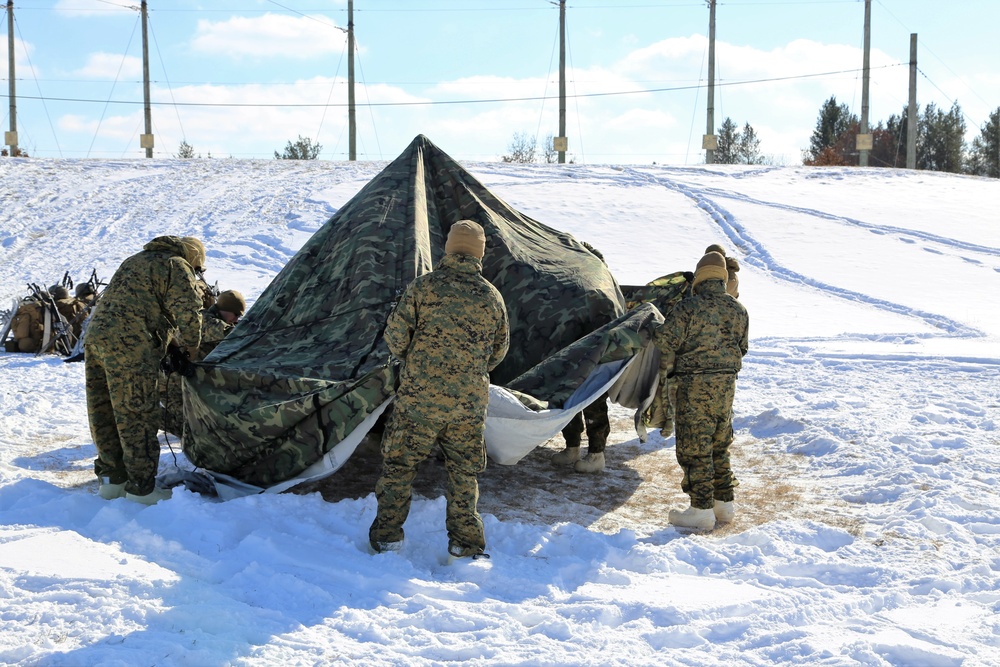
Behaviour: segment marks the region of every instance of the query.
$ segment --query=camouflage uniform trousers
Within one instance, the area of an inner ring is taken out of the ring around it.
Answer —
[[[581,447],[583,430],[586,430],[588,441],[588,454],[594,454],[603,452],[610,432],[610,426],[608,414],[608,396],[606,393],[587,406],[582,412],[576,414],[562,431],[567,447]]]
[[[476,506],[479,498],[477,474],[486,469],[486,455],[484,439],[484,421],[474,424],[450,424],[430,423],[414,417],[397,408],[393,412],[382,442],[383,466],[375,491],[378,505],[377,514],[368,534],[372,545],[401,541],[404,535],[403,526],[410,510],[412,485],[419,464],[429,456],[436,444],[440,444],[445,457],[444,463],[447,475],[446,500],[446,523],[449,553],[460,557],[483,552],[485,548],[484,527]]]
[[[679,375],[677,400],[676,447],[676,458],[683,472],[682,490],[690,496],[692,506],[701,509],[713,509],[715,500],[726,502],[734,499],[733,489],[739,484],[731,469],[729,449],[733,439],[732,416],[732,405],[735,392],[735,373]]]
[[[138,495],[146,495],[154,489],[160,450],[157,435],[161,418],[157,388],[158,368],[157,350],[150,347],[146,349],[127,347],[124,353],[109,349],[107,345],[94,343],[85,346],[85,381],[89,424],[98,454],[94,467],[96,475],[116,484],[126,482],[125,491]]]

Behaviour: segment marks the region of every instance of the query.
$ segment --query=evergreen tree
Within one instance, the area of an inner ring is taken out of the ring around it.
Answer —
[[[738,152],[739,156],[739,163],[748,165],[763,164],[764,160],[760,153],[760,141],[757,137],[753,127],[747,122],[744,126],[739,142]]]
[[[714,162],[720,164],[764,164],[764,159],[760,152],[760,142],[753,127],[747,122],[740,131],[730,117],[726,117],[717,131],[717,147],[714,154]]]
[[[831,96],[821,107],[816,127],[811,137],[809,149],[804,154],[804,164],[849,164],[849,157],[855,153],[853,135],[849,145],[843,140],[846,133],[856,134],[859,123],[857,116],[851,113],[847,104],[838,104],[835,96]]]
[[[714,153],[714,162],[720,164],[739,164],[740,134],[734,122],[727,116],[717,131],[717,147]]]
[[[964,134],[967,128],[959,105],[956,101],[946,114],[932,103],[927,105],[920,120],[920,129],[917,140],[917,167],[921,169],[955,173],[962,171],[965,148]]]
[[[905,106],[900,115],[893,114],[885,124],[880,121],[872,131],[873,139],[873,147],[869,155],[870,165],[876,167],[905,168],[908,124]]]
[[[321,145],[317,143],[314,144],[310,138],[303,137],[299,134],[297,142],[288,141],[283,153],[281,154],[275,151],[274,155],[275,159],[283,159],[310,160],[317,159],[322,149]]]
[[[987,122],[982,126],[980,135],[974,139],[968,158],[966,169],[970,174],[995,178],[1000,178],[1000,106],[991,113]]]
[[[177,158],[186,159],[195,157],[193,146],[187,143],[186,140],[182,140],[179,146],[178,153],[174,156]]]

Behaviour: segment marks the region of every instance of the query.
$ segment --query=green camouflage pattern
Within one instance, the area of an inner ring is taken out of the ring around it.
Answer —
[[[484,552],[485,546],[484,528],[477,507],[479,493],[477,475],[486,468],[483,419],[473,423],[444,424],[412,419],[403,411],[395,409],[382,441],[383,469],[375,488],[378,509],[369,531],[369,538],[373,548],[378,551],[378,544],[402,541],[404,534],[403,526],[410,509],[412,484],[416,476],[417,466],[433,452],[435,445],[440,445],[447,475],[446,490],[446,526],[450,553],[460,557]]]
[[[414,280],[407,288],[386,326],[385,339],[392,354],[402,361],[400,384],[396,394],[395,408],[437,423],[477,423],[485,418],[490,380],[489,372],[501,362],[508,349],[508,321],[503,300],[498,290],[480,275],[481,265],[479,260],[466,255],[451,254],[444,257],[437,269]]]
[[[735,299],[726,293],[726,284],[721,280],[707,280],[695,286],[693,296],[682,300],[670,311],[666,313],[664,323],[657,328],[652,337],[661,354],[675,353],[675,375],[722,372],[737,373],[742,368],[742,358],[748,350],[748,335],[749,319],[746,309]]]
[[[661,314],[669,313],[684,297],[691,295],[691,283],[694,273],[679,271],[659,277],[642,286],[621,286],[629,308],[645,302],[654,304]],[[643,415],[643,421],[648,427],[659,428],[664,436],[669,436],[674,427],[677,384],[677,379],[673,375],[675,356],[673,352],[661,353],[660,361],[658,390],[652,403]]]
[[[385,339],[393,355],[402,361],[401,377],[391,422],[382,442],[383,468],[376,485],[377,515],[370,529],[370,542],[377,551],[378,544],[403,540],[402,528],[409,511],[412,485],[417,467],[440,441],[447,475],[446,516],[450,552],[458,556],[483,552],[485,541],[482,521],[477,511],[478,485],[476,474],[486,469],[486,451],[483,437],[489,390],[489,372],[499,364],[508,350],[508,322],[503,300],[498,290],[481,276],[481,261],[465,254],[447,254],[435,270],[412,281],[387,322]]]
[[[98,455],[94,463],[95,475],[116,484],[126,482],[126,492],[145,496],[153,490],[159,461],[159,443],[156,435],[161,424],[157,388],[158,357],[152,347],[119,349],[114,344],[87,342],[85,346],[85,385],[89,425]]]
[[[163,411],[163,430],[178,437],[182,437],[184,420],[183,415],[183,376],[176,373],[167,374],[160,372],[160,399]],[[197,362],[205,358],[236,326],[227,322],[223,319],[217,306],[213,304],[202,311],[201,340],[197,354],[191,360]]]
[[[195,465],[262,487],[296,476],[351,433],[373,410],[393,395],[399,375],[382,335],[388,315],[408,284],[440,264],[448,231],[457,220],[470,219],[484,227],[487,242],[481,275],[498,289],[507,305],[510,336],[510,351],[490,375],[492,384],[505,385],[551,355],[622,312],[625,302],[617,283],[601,260],[570,235],[550,228],[510,208],[424,136],[418,136],[408,148],[341,208],[301,248],[254,303],[234,330],[204,361],[186,384],[184,452]],[[540,398],[548,399],[546,386],[536,385]]]
[[[143,251],[126,259],[114,274],[94,309],[87,331],[86,342],[110,343],[118,347],[158,347],[162,358],[171,335],[182,347],[198,346],[200,339],[202,301],[196,286],[197,279],[191,266],[184,257],[184,249],[178,237],[160,236],[145,245]]]
[[[631,309],[641,303],[653,303],[662,314],[669,312],[683,297],[690,295],[690,286],[693,275],[689,272],[678,271],[658,278],[642,286],[620,286],[626,302],[626,308]]]
[[[582,443],[582,435],[586,431],[588,443],[588,454],[594,454],[604,452],[610,432],[610,423],[608,413],[608,397],[607,392],[577,414],[562,431],[565,442],[567,448],[581,447]]]
[[[218,307],[214,304],[203,311],[202,316],[201,339],[197,356],[191,361],[200,361],[210,354],[235,327],[235,324],[228,323],[222,316]]]
[[[737,481],[730,467],[729,450],[733,438],[732,409],[736,377],[742,366],[742,357],[747,353],[749,320],[746,309],[734,298],[727,293],[724,280],[711,279],[694,286],[692,297],[681,300],[665,317],[664,322],[653,332],[653,342],[663,355],[675,353],[674,374],[677,380],[676,415],[676,457],[683,472],[682,489],[690,496],[692,506],[701,509],[713,508],[715,500],[731,501]]]
[[[506,385],[508,389],[535,397],[544,397],[551,408],[561,408],[581,384],[601,364],[626,359],[638,353],[645,345],[645,340],[639,332],[644,329],[649,331],[662,322],[663,318],[653,304],[644,303],[560,350]],[[529,403],[521,401],[530,407]]]
[[[157,384],[160,361],[164,354],[170,331],[177,328],[182,340],[193,346],[200,340],[201,300],[195,288],[195,275],[175,237],[159,237],[144,246],[143,251],[126,259],[115,273],[95,309],[85,338],[85,381],[89,423],[98,454],[94,468],[97,475],[117,484],[127,480],[126,492],[145,496],[153,490],[159,457],[157,434],[161,421]]]
[[[708,374],[679,376],[677,399],[675,455],[683,474],[681,489],[690,497],[692,506],[701,509],[713,509],[715,500],[726,502],[734,500],[734,488],[739,484],[731,468],[729,449],[733,440],[732,407],[735,391],[735,374]]]

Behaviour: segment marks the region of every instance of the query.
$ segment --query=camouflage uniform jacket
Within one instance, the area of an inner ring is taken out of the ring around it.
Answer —
[[[748,312],[738,301],[726,293],[725,283],[721,280],[707,280],[695,286],[693,295],[682,300],[665,316],[665,320],[654,332],[653,340],[662,353],[676,352],[675,375],[683,375],[711,373],[737,373],[742,367],[742,358],[748,350]]]
[[[197,279],[191,266],[184,257],[183,248],[175,237],[164,236],[155,238],[144,246],[143,251],[126,259],[115,273],[94,310],[86,337],[86,344],[110,343],[116,346],[124,344],[130,347],[158,347],[165,350],[169,332],[174,329],[179,331],[178,344],[185,346],[199,345],[201,333],[201,296],[196,286]]]
[[[199,361],[205,358],[236,326],[224,321],[216,304],[202,311],[201,341],[197,358],[192,361]]]
[[[438,423],[476,423],[484,420],[488,401],[489,371],[496,367],[506,355],[509,343],[508,319],[505,304],[499,291],[481,275],[482,265],[478,259],[463,254],[448,254],[434,271],[416,278],[407,288],[387,322],[385,340],[392,354],[403,361],[400,384],[397,394],[397,407],[414,417]]]

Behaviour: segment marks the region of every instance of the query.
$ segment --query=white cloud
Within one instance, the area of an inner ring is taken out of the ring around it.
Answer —
[[[142,80],[142,59],[137,57],[106,53],[91,53],[85,65],[74,72],[75,75],[88,78],[117,80],[124,78]]]
[[[274,14],[266,14],[259,17],[235,17],[219,22],[202,20],[198,21],[196,34],[191,43],[193,50],[203,53],[237,58],[248,57],[264,58],[275,57],[307,59],[318,55],[343,52],[346,42],[346,33],[338,27],[332,19],[321,15],[311,16],[290,16]]]

